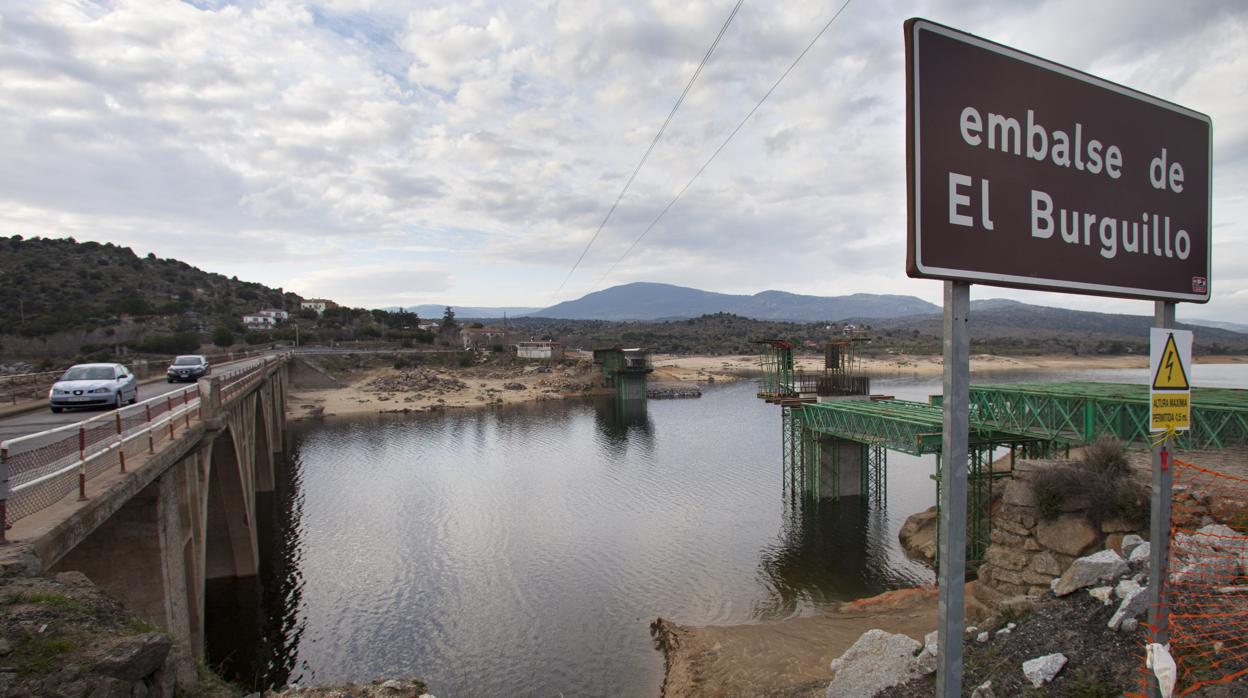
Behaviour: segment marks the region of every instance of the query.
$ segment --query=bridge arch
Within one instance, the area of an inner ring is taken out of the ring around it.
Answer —
[[[252,501],[249,478],[245,476],[246,459],[240,457],[239,443],[233,428],[227,426],[216,435],[211,444],[204,511],[205,557],[205,580],[254,576],[258,569],[258,555],[255,531],[252,521]]]

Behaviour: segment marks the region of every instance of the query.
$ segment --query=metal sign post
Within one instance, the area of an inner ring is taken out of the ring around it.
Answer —
[[[938,696],[960,696],[964,615],[969,374],[969,287],[971,283],[1157,301],[1158,325],[1173,327],[1175,301],[1206,303],[1211,297],[1211,241],[1212,123],[1207,115],[1015,49],[916,17],[905,22],[907,137],[907,275],[944,280],[944,424],[941,485]],[[1170,474],[1165,450],[1155,449],[1152,522],[1151,619],[1165,638],[1164,576],[1169,530]],[[1177,428],[1182,400],[1176,383],[1159,385],[1169,424]]]
[[[1152,642],[1163,645],[1168,643],[1169,609],[1165,602],[1166,565],[1168,560],[1171,517],[1172,472],[1169,453],[1170,440],[1166,439],[1152,448],[1151,516],[1150,521],[1150,564],[1148,582],[1148,622],[1153,631]],[[1175,302],[1155,302],[1155,326],[1166,329],[1173,328],[1175,323]],[[1160,695],[1155,677],[1150,673],[1148,677],[1148,693],[1151,698],[1155,698]]]
[[[961,695],[965,578],[965,569],[968,476],[967,472],[969,379],[969,283],[955,281],[944,281],[943,397],[943,436],[941,456],[941,517],[939,521],[940,548],[939,601],[937,696],[955,698]]]

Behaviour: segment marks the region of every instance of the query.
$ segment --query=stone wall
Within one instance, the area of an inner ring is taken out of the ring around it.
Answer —
[[[1132,532],[1147,538],[1147,524],[1136,525],[1122,520],[1110,519],[1095,527],[1086,516],[1087,502],[1073,501],[1066,503],[1060,515],[1046,520],[1038,509],[1032,481],[1035,471],[1055,466],[1056,461],[1025,461],[1018,464],[1014,478],[1006,484],[1001,502],[993,515],[991,543],[980,569],[974,595],[989,606],[1001,606],[1013,597],[1037,598],[1049,591],[1052,580],[1060,576],[1077,557],[1110,547],[1120,553],[1123,538]]]

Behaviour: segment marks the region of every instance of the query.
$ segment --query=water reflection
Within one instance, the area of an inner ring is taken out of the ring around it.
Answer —
[[[301,528],[303,497],[301,489],[301,471],[297,459],[290,463],[276,462],[274,491],[256,493],[256,521],[260,563],[258,576],[239,579],[215,580],[207,583],[205,590],[205,644],[208,663],[230,682],[255,690],[285,685],[295,668],[298,648],[304,629],[300,615],[303,587],[301,567],[303,551]]]
[[[878,594],[910,581],[889,564],[888,520],[883,507],[862,496],[845,496],[835,500],[800,497],[789,501],[778,543],[762,551],[760,569],[772,594],[757,605],[757,615],[762,618],[792,616],[803,608]]]
[[[595,403],[595,423],[604,443],[617,455],[623,455],[631,438],[639,438],[649,444],[653,439],[653,423],[649,415],[646,400],[636,400],[604,399]]]

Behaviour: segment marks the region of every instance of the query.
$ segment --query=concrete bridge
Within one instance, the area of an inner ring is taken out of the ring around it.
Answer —
[[[0,548],[0,573],[33,574],[78,570],[123,602],[140,618],[171,633],[186,659],[204,657],[205,586],[210,581],[258,575],[257,500],[274,488],[275,470],[283,461],[289,356],[268,356],[232,373],[202,379],[178,398],[164,396],[52,431],[2,442],[3,484],[0,515],[8,518],[7,542]],[[193,662],[182,661],[183,671],[193,671]]]

